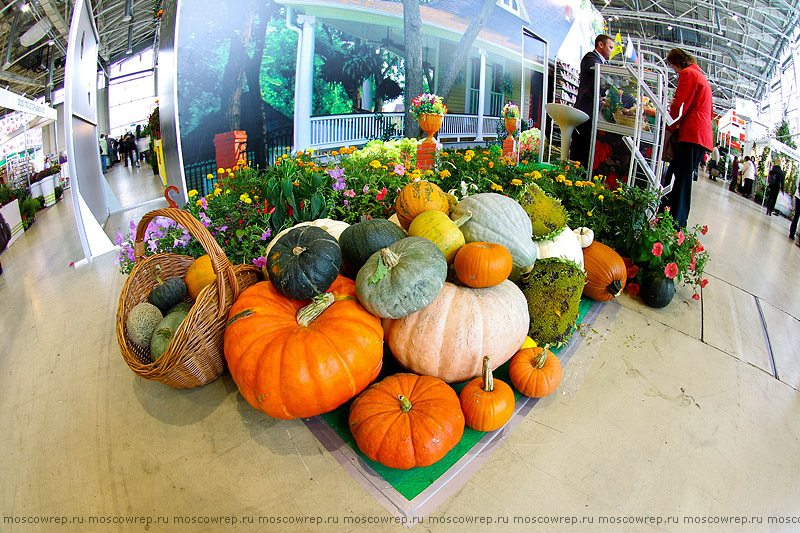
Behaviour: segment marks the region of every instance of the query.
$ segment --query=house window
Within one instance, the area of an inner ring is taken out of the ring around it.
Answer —
[[[480,76],[481,70],[480,66],[481,62],[480,57],[471,59],[471,67],[469,89],[468,88],[467,113],[470,114],[477,115],[480,95]]]
[[[516,0],[498,0],[497,4],[517,16],[521,17],[521,14],[518,1]]]
[[[503,74],[503,67],[499,64],[494,64],[492,67],[492,79],[488,115],[491,116],[500,116],[503,104],[503,94],[501,90]]]

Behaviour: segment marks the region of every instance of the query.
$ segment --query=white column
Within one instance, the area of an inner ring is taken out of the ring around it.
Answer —
[[[479,49],[480,59],[479,95],[478,110],[478,119],[476,141],[483,141],[483,125],[485,102],[486,74],[486,59],[487,53],[484,49]]]
[[[373,83],[372,78],[368,78],[363,81],[361,91],[362,91],[361,104],[361,108],[366,110],[371,111],[374,104],[373,93]]]
[[[298,23],[302,25],[302,33],[298,44],[299,48],[299,55],[297,65],[297,83],[294,114],[294,146],[296,150],[305,150],[311,147],[311,124],[314,59],[315,17],[307,15],[298,15]]]

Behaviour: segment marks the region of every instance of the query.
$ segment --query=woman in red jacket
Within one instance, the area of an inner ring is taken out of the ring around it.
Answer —
[[[711,88],[702,71],[696,64],[695,58],[678,48],[673,48],[665,59],[678,75],[678,84],[670,109],[670,117],[681,117],[667,129],[676,131],[678,141],[674,150],[674,156],[669,168],[668,175],[674,174],[675,178],[673,189],[666,199],[666,203],[671,209],[671,213],[680,227],[686,228],[691,202],[691,190],[694,172],[702,160],[703,154],[713,149],[712,116],[712,95]]]

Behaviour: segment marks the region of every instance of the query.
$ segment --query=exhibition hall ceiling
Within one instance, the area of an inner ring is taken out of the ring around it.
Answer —
[[[608,22],[610,35],[620,33],[626,42],[628,35],[640,41],[642,48],[664,57],[671,48],[678,46],[695,56],[714,87],[715,107],[719,110],[734,107],[736,97],[759,101],[765,96],[771,78],[787,45],[796,41],[800,32],[800,0],[591,0]],[[64,69],[63,65],[74,0],[0,0],[0,44],[2,48],[0,87],[35,98],[46,93],[51,55],[53,60],[53,89],[63,86]],[[100,38],[100,66],[107,69],[113,62],[151,46],[156,42],[159,0],[87,0],[91,4]],[[22,5],[28,6],[26,11],[19,10]]]
[[[696,57],[701,68],[706,74],[714,90],[715,108],[719,111],[735,107],[736,97],[759,102],[769,89],[770,80],[780,62],[787,45],[797,41],[800,30],[800,0],[591,0],[609,24],[609,33],[614,37],[618,31],[626,42],[628,36],[640,40],[642,48],[654,52],[663,58],[673,47],[679,47]]]
[[[53,65],[52,88],[57,89],[63,87],[64,67],[69,26],[75,4],[75,0],[0,0],[0,66],[0,86],[19,94],[34,98],[44,95],[48,84],[49,65],[52,57]],[[153,46],[156,38],[158,0],[87,0],[91,6],[100,40],[99,67],[108,70],[109,65],[132,54]]]

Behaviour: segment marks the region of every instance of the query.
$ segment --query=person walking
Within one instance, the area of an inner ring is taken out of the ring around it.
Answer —
[[[792,221],[790,225],[789,234],[790,239],[794,241],[799,219],[800,221],[800,180],[798,180],[798,184],[794,194],[794,213]],[[800,241],[796,241],[795,244],[800,245]]]
[[[717,177],[720,175],[719,168],[720,153],[719,150],[719,144],[715,144],[711,153],[709,160],[707,169],[709,174],[709,178],[713,181],[717,181]]]
[[[678,48],[673,48],[666,57],[666,61],[678,75],[678,82],[673,100],[670,107],[670,116],[678,120],[667,128],[678,138],[674,151],[674,157],[670,163],[668,174],[674,174],[673,190],[666,196],[666,203],[680,228],[686,228],[691,204],[691,192],[693,176],[705,153],[713,149],[712,114],[712,94],[710,85],[696,62],[695,58]]]
[[[5,220],[2,214],[0,214],[0,252],[2,252],[6,247],[12,236],[11,229],[7,222]],[[2,275],[3,270],[1,262],[0,265],[0,275]]]
[[[607,63],[614,48],[614,39],[602,33],[595,38],[595,48],[583,56],[580,66],[578,93],[574,107],[584,112],[589,116],[589,120],[579,125],[574,129],[571,140],[570,158],[580,163],[584,168],[588,168],[592,127],[592,118],[596,111],[594,90],[595,84],[595,65]]]
[[[742,193],[744,197],[749,198],[752,192],[755,176],[755,166],[749,155],[745,157],[742,169],[743,192]]]
[[[766,207],[766,212],[767,216],[774,214],[779,216],[779,212],[774,209],[778,198],[779,192],[783,192],[785,185],[785,173],[780,166],[781,160],[779,157],[774,163],[774,164],[768,175],[768,185]]]
[[[102,169],[102,173],[105,174],[107,173],[108,159],[108,145],[107,140],[105,134],[101,134],[100,137],[99,144],[101,159]]]
[[[735,192],[738,184],[739,178],[739,165],[738,156],[735,156],[733,161],[731,165],[731,182],[729,186],[729,191]]]

